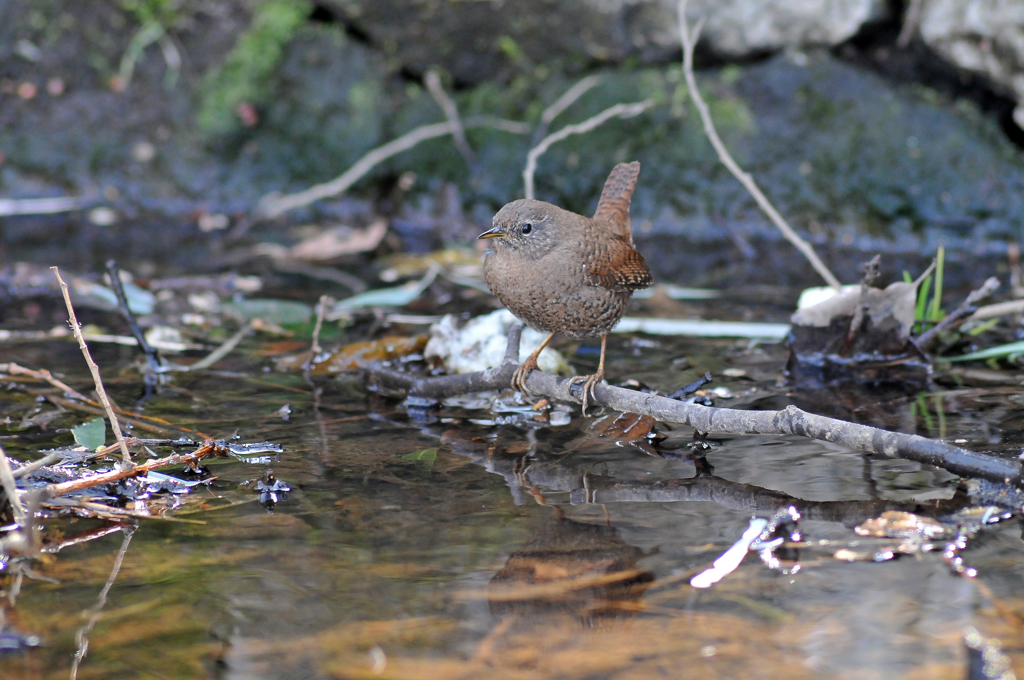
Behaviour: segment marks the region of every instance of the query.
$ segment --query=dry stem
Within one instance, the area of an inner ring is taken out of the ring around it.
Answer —
[[[937,325],[920,335],[916,340],[918,348],[925,351],[941,334],[966,317],[976,311],[977,303],[994,293],[1000,285],[998,279],[990,277],[978,290],[972,291],[959,307],[940,321]]]
[[[100,374],[99,369],[92,358],[78,323],[70,297],[68,287],[60,275],[58,267],[51,267],[60,285],[69,315],[70,324],[94,380],[96,390],[112,428],[116,440],[121,450],[124,465],[131,467],[132,461],[121,431],[119,423],[108,398]]]
[[[447,120],[453,125],[452,135],[455,146],[466,161],[471,164],[475,162],[475,155],[468,143],[456,105],[443,89],[439,75],[434,69],[424,75],[424,84],[431,95],[442,110]]]
[[[703,22],[699,21],[691,35],[686,18],[687,0],[680,0],[678,7],[679,22],[683,48],[683,69],[689,92],[702,119],[705,133],[722,162],[752,196],[759,206],[782,233],[805,257],[829,285],[837,290],[841,290],[841,284],[819,258],[811,245],[805,241],[792,229],[759,188],[751,175],[740,168],[720,138],[712,120],[709,108],[699,91],[693,71],[693,53]]]
[[[624,119],[636,116],[655,104],[651,99],[631,104],[617,104],[578,124],[568,125],[549,135],[529,151],[523,175],[526,199],[534,199],[534,176],[536,169],[537,159],[553,144],[575,134],[580,134],[588,132],[599,126],[608,120],[616,117]]]
[[[66,482],[47,486],[44,491],[47,498],[52,498],[76,491],[146,474],[150,471],[172,466],[193,464],[218,450],[216,443],[209,439],[203,441],[197,449],[191,453],[183,455],[176,454],[163,458],[149,461],[130,468],[126,468]]]
[[[33,377],[44,381],[63,391],[64,393],[73,398],[88,402],[92,401],[52,375],[47,369],[32,370],[24,367],[12,362],[7,364],[0,364],[0,373],[6,373],[12,376],[25,375]]]
[[[413,147],[423,141],[453,133],[458,127],[450,121],[417,127],[406,134],[368,152],[340,176],[330,181],[293,194],[282,195],[276,192],[263,197],[256,208],[256,217],[269,219],[277,217],[290,210],[308,205],[318,200],[335,196],[344,192],[381,162]],[[530,126],[513,121],[487,117],[469,118],[463,122],[462,128],[489,127],[515,134],[527,134]]]
[[[24,527],[27,516],[23,505],[19,496],[14,476],[8,460],[2,447],[0,447],[0,482],[12,508],[12,512],[15,523],[20,527]]]

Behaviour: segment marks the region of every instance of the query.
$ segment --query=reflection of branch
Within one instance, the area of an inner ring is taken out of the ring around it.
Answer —
[[[97,394],[109,420],[116,440],[121,450],[124,466],[132,466],[132,461],[123,437],[118,420],[111,406],[102,381],[98,367],[93,360],[89,352],[86,342],[83,337],[80,325],[77,321],[67,285],[61,277],[57,267],[51,267],[60,285],[69,315],[72,330],[78,342],[83,355],[93,377]]]
[[[530,199],[534,198],[534,177],[537,160],[551,145],[572,135],[588,132],[599,126],[608,120],[616,117],[625,119],[638,115],[655,104],[651,99],[631,104],[617,104],[580,123],[566,126],[546,137],[529,151],[523,175],[526,198]]]
[[[447,120],[453,125],[452,135],[456,148],[467,162],[471,164],[475,161],[475,156],[466,138],[456,105],[444,90],[438,72],[432,69],[424,75],[424,83],[429,92],[444,113]]]
[[[720,160],[752,196],[760,207],[788,240],[798,249],[832,288],[841,289],[841,285],[838,280],[818,257],[812,246],[802,239],[788,224],[763,193],[750,174],[746,172],[737,164],[720,138],[712,120],[709,108],[699,91],[693,71],[693,53],[703,22],[699,22],[691,34],[686,18],[687,0],[680,0],[678,7],[679,22],[683,48],[683,69],[689,92],[702,119],[705,133],[718,155]]]
[[[109,577],[98,597],[97,602],[91,609],[91,615],[88,622],[80,628],[76,635],[76,640],[78,644],[78,648],[74,657],[70,674],[70,680],[76,680],[78,668],[88,651],[89,640],[88,635],[98,620],[105,605],[108,594],[119,572],[125,555],[136,527],[125,525],[123,529],[124,537],[121,547],[116,557]]]
[[[649,415],[663,422],[684,424],[704,433],[769,434],[794,434],[814,439],[842,444],[852,449],[892,457],[899,457],[944,468],[956,474],[1017,483],[1021,478],[1021,464],[1016,461],[978,453],[915,435],[890,432],[876,428],[808,413],[792,405],[781,411],[740,411],[685,403],[654,395],[602,384],[596,387],[593,403],[620,411]],[[436,377],[420,377],[388,369],[371,369],[367,371],[369,377],[383,386],[408,390],[410,395],[433,399],[439,399],[467,392],[508,388],[517,363],[521,327],[517,325],[511,331],[504,361],[500,366],[477,373]],[[562,401],[582,402],[582,387],[566,379],[534,369],[525,383],[532,394]]]
[[[308,205],[318,200],[335,196],[344,192],[376,166],[391,157],[412,148],[423,141],[453,133],[457,126],[450,121],[420,126],[402,136],[368,152],[340,176],[328,182],[316,185],[298,193],[283,195],[277,192],[264,196],[257,205],[256,214],[258,218],[275,218],[290,210]],[[527,134],[530,126],[512,121],[488,117],[474,117],[464,120],[462,128],[487,127],[515,134]]]

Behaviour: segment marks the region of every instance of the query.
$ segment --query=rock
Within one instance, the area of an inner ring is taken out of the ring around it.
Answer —
[[[702,15],[707,17],[702,35],[708,40],[713,50],[732,57],[740,57],[787,48],[802,48],[816,46],[834,46],[852,37],[865,22],[883,18],[887,12],[886,3],[879,0],[702,0],[690,2],[689,21],[694,22]],[[661,4],[675,10],[675,2],[664,0]]]
[[[923,4],[919,27],[922,40],[931,48],[958,67],[975,74],[982,75],[1007,92],[1018,102],[1013,121],[1024,130],[1024,3],[1004,0],[929,0]]]
[[[518,320],[507,310],[503,309],[471,320],[460,328],[456,327],[454,318],[449,314],[430,328],[430,338],[424,351],[425,358],[436,358],[442,361],[446,370],[452,373],[468,373],[481,371],[501,365],[506,349],[508,332]],[[556,350],[548,347],[541,352],[538,359],[538,367],[545,372],[568,374],[572,372],[565,360]],[[525,326],[521,335],[520,361],[524,360],[540,345],[546,335]]]
[[[417,74],[437,65],[446,70],[462,85],[474,85],[541,65],[550,70],[575,70],[597,63],[618,63],[631,56],[647,63],[672,59],[680,44],[675,0],[518,0],[514,2],[459,2],[444,0],[410,3],[399,0],[326,0],[347,24],[367,36],[373,44]],[[709,49],[732,58],[755,56],[789,47],[834,46],[852,37],[865,22],[883,18],[889,9],[885,0],[692,0],[688,11],[692,20],[706,16],[703,37]]]

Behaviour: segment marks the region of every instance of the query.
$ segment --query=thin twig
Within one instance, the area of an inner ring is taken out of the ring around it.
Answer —
[[[191,453],[183,455],[175,454],[164,458],[152,460],[135,466],[60,483],[47,486],[43,490],[47,498],[51,498],[92,487],[115,482],[128,478],[140,476],[151,471],[167,467],[183,465],[193,465],[206,456],[221,451],[220,447],[212,440],[204,440],[196,450]]]
[[[155,385],[160,382],[161,364],[159,357],[155,349],[148,342],[136,318],[129,305],[120,276],[120,270],[115,259],[110,259],[106,264],[111,286],[118,301],[119,309],[139,347],[147,359],[149,370],[144,373],[144,379],[147,385]]]
[[[12,362],[8,364],[0,364],[0,373],[6,373],[13,376],[20,375],[27,375],[45,381],[61,390],[67,395],[73,398],[88,402],[92,401],[69,386],[65,383],[53,377],[51,373],[45,369],[34,370],[25,368]]]
[[[972,291],[959,307],[944,318],[932,328],[918,336],[915,341],[919,349],[925,350],[938,339],[939,335],[969,315],[976,311],[978,302],[993,294],[999,288],[1000,282],[994,277],[990,277],[979,289]]]
[[[26,519],[26,513],[18,492],[15,479],[7,457],[2,447],[0,447],[0,483],[11,506],[14,520],[19,527],[24,527]]]
[[[313,355],[317,355],[321,353],[322,349],[319,343],[319,337],[327,307],[335,302],[329,295],[321,295],[317,308],[317,317],[312,336],[311,351]]]
[[[470,166],[475,162],[475,155],[468,143],[455,102],[450,98],[444,90],[438,72],[430,69],[424,76],[424,83],[428,91],[442,110],[449,123],[453,125],[452,136],[456,148]]]
[[[782,233],[805,257],[828,284],[833,288],[841,291],[841,284],[819,258],[811,245],[805,241],[792,229],[759,188],[751,175],[743,170],[735,161],[720,138],[714,125],[709,108],[699,91],[693,71],[693,52],[704,20],[699,21],[692,34],[689,30],[686,15],[687,0],[680,0],[678,7],[679,23],[683,46],[683,66],[684,74],[691,97],[702,119],[705,133],[718,155],[719,159],[753,197],[759,206]]]
[[[61,277],[58,267],[51,267],[60,285],[69,315],[70,324],[94,380],[96,392],[110,422],[113,433],[122,453],[124,465],[131,467],[132,461],[121,431],[119,423],[105,391],[98,367],[93,360],[81,331],[80,325],[77,321],[67,285]]]
[[[27,476],[39,469],[60,461],[64,459],[65,455],[61,451],[49,454],[42,458],[27,464],[22,465],[12,472],[15,479],[19,479]]]
[[[979,453],[915,435],[889,432],[881,429],[808,413],[792,405],[781,411],[746,411],[709,407],[672,400],[665,397],[616,387],[602,383],[596,386],[592,403],[619,411],[651,416],[663,422],[685,424],[702,433],[765,434],[794,434],[814,439],[842,444],[852,449],[892,457],[899,457],[940,467],[958,474],[1017,484],[1021,482],[1021,462]],[[505,361],[499,366],[481,372],[439,377],[422,377],[382,368],[367,370],[368,377],[387,387],[405,389],[409,394],[430,399],[440,399],[462,393],[507,388],[518,365],[519,332],[510,332]],[[534,369],[527,378],[527,387],[532,395],[565,401],[581,403],[582,387],[566,379]]]
[[[636,116],[654,105],[654,100],[649,99],[644,101],[630,104],[617,104],[578,124],[568,125],[549,135],[529,151],[523,174],[525,193],[527,199],[534,199],[534,175],[536,170],[537,160],[550,146],[572,135],[585,133],[590,131],[612,118],[620,118],[625,119]]]
[[[319,337],[327,307],[335,302],[329,295],[322,295],[318,301],[317,310],[317,316],[312,335],[312,341],[309,356],[302,366],[303,370],[307,375],[313,364],[322,352],[322,349],[319,342]]]
[[[308,205],[318,200],[335,196],[346,191],[378,164],[427,140],[454,133],[455,127],[450,121],[417,127],[402,136],[368,152],[340,176],[330,181],[293,194],[282,195],[276,192],[263,197],[256,207],[256,218],[274,219],[290,210]],[[527,134],[530,127],[522,123],[489,117],[476,117],[463,120],[463,128],[487,127],[515,134]]]
[[[240,343],[243,338],[251,332],[254,326],[251,320],[220,346],[200,361],[190,365],[184,366],[175,366],[172,370],[181,371],[194,371],[203,370],[213,365],[218,361],[226,356]]]
[[[923,6],[923,0],[911,0],[910,5],[906,11],[904,17],[904,21],[896,42],[897,47],[903,49],[908,46],[916,33],[920,22],[920,17]]]
[[[582,79],[563,94],[553,103],[542,112],[539,125],[535,133],[532,146],[536,146],[538,142],[546,136],[548,128],[555,119],[582,96],[601,82],[601,76],[591,75]]]

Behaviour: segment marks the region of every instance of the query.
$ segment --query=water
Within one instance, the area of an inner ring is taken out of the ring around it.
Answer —
[[[0,678],[70,678],[76,653],[88,642],[77,678],[805,678],[964,678],[968,667],[963,632],[970,625],[999,640],[1019,670],[1024,670],[1023,542],[1017,518],[987,526],[961,554],[977,578],[955,574],[938,550],[879,563],[837,561],[834,552],[869,545],[852,527],[888,508],[941,515],[965,504],[954,474],[916,463],[868,456],[835,445],[793,437],[711,436],[705,462],[692,456],[688,428],[674,428],[660,447],[665,459],[593,432],[595,419],[578,416],[562,427],[477,426],[481,413],[453,408],[411,415],[401,401],[366,392],[356,378],[318,381],[319,395],[299,376],[264,371],[269,342],[256,337],[207,375],[184,374],[145,405],[145,413],[217,437],[279,443],[285,451],[258,465],[224,458],[207,465],[216,481],[195,491],[172,518],[143,520],[128,540],[120,529],[31,563],[13,605],[4,605],[8,634],[37,637],[41,645],[16,651],[0,659]],[[782,348],[740,342],[613,337],[608,375],[613,382],[630,376],[664,392],[676,389],[709,369],[738,397],[716,405],[844,407],[853,416],[1011,456],[1022,446],[1019,399],[1005,387],[964,387],[926,395],[887,396],[884,404],[840,394],[832,405],[776,384],[786,357]],[[754,516],[767,517],[791,504],[800,508],[803,545],[764,557],[752,551],[735,571],[709,589],[690,588],[689,580],[736,542]],[[3,446],[16,459],[34,458],[40,449],[71,442],[67,429],[86,417],[68,412],[41,429],[16,426],[38,406],[33,396],[12,388],[2,392]],[[44,343],[5,348],[5,360],[65,373],[65,380],[84,389],[89,380],[71,344]],[[130,406],[141,390],[131,351],[97,346],[96,355],[115,401]],[[111,525],[96,520],[55,517],[44,522],[51,542],[89,535]],[[252,485],[269,469],[292,490],[270,509],[261,504]],[[583,371],[597,363],[593,353],[564,342],[572,362]],[[2,582],[9,592],[17,579],[9,567]],[[746,376],[722,377],[724,368],[742,369]]]

